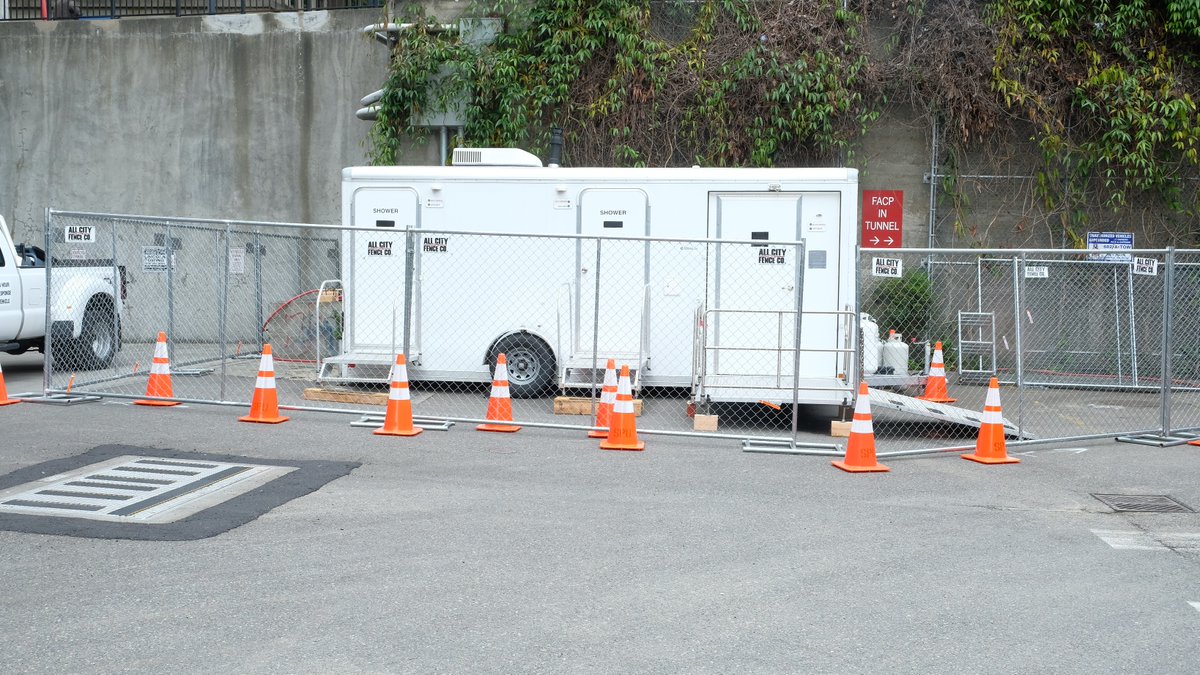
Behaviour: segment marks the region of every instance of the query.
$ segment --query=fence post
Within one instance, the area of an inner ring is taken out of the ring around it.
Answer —
[[[170,221],[167,222],[164,240],[166,256],[167,313],[168,335],[168,344],[173,345],[176,340],[176,336],[174,328],[174,306],[173,283],[174,261],[174,250],[171,225]]]
[[[262,250],[260,240],[260,231],[256,228],[253,233],[254,237],[255,294],[256,320],[256,330],[258,337],[258,349],[261,354],[264,346],[263,331],[263,298],[262,275]]]
[[[1022,252],[1019,258],[1013,256],[1014,327],[1016,347],[1017,416],[1017,427],[1018,435],[1023,436],[1023,399],[1024,379],[1022,337],[1022,297],[1023,285],[1021,281],[1021,272],[1024,267],[1026,253]]]
[[[803,300],[804,282],[805,248],[803,240],[795,245],[796,250],[795,261],[795,312],[793,346],[793,399],[791,409],[791,427],[793,443],[797,440],[798,430],[798,399],[800,368],[800,359]]]
[[[404,313],[402,325],[403,335],[401,340],[402,350],[407,360],[410,356],[410,346],[411,320],[413,308],[413,289],[415,254],[415,242],[416,230],[408,227],[405,232],[405,268],[404,291]],[[395,322],[393,318],[393,332]]]
[[[226,330],[228,295],[230,239],[230,223],[226,220],[224,232],[220,235],[224,245],[218,247],[218,273],[221,273],[222,284],[222,295],[219,310],[219,322],[220,364],[221,369],[220,382],[220,391],[219,400],[226,401],[226,395],[227,364],[228,358],[227,349]]]
[[[592,375],[593,380],[591,390],[591,408],[594,427],[598,422],[597,388],[596,383],[596,371],[598,367],[598,340],[600,313],[600,286],[602,251],[602,238],[596,237],[595,275],[593,313]],[[642,373],[638,372],[639,380]],[[618,364],[618,373],[620,367]],[[640,363],[638,366],[640,371]]]
[[[54,362],[53,353],[52,311],[54,299],[53,295],[52,272],[53,263],[52,248],[52,237],[51,233],[53,212],[48,206],[45,210],[44,245],[45,257],[45,271],[46,307],[44,320],[43,355],[44,362],[43,371],[43,393],[49,393],[51,374]]]
[[[119,348],[123,331],[121,327],[122,311],[124,304],[122,278],[118,263],[118,248],[117,244],[118,230],[116,223],[112,222],[110,226],[111,248],[111,260],[114,302],[112,304],[112,325],[118,329],[114,341],[114,351]],[[46,302],[48,316],[50,312],[51,304]]]
[[[1172,326],[1172,313],[1174,289],[1174,247],[1168,247],[1166,254],[1163,301],[1161,390],[1162,394],[1161,413],[1162,436],[1169,436],[1171,432],[1171,392],[1173,375],[1172,370],[1173,365],[1171,356],[1172,342],[1171,338]]]

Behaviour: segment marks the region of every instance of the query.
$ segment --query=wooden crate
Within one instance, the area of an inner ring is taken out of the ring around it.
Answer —
[[[590,397],[581,397],[559,396],[554,399],[554,415],[593,415],[592,405],[592,401]],[[635,416],[640,416],[642,412],[642,399],[633,400]],[[598,398],[596,403],[598,406]]]
[[[305,388],[303,395],[304,400],[367,405],[386,406],[388,399],[388,392],[368,392],[314,388]]]
[[[851,427],[852,422],[848,421],[835,421],[837,420],[831,422],[831,437],[849,438]]]

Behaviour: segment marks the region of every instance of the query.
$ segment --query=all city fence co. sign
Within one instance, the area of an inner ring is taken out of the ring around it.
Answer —
[[[881,248],[900,248],[902,244],[903,190],[862,190],[862,220],[861,243],[862,247]]]

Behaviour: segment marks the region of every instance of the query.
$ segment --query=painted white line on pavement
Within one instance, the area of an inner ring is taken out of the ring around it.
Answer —
[[[1115,549],[1126,550],[1169,551],[1167,547],[1153,539],[1148,533],[1136,531],[1091,530],[1095,535]]]
[[[1198,611],[1200,611],[1200,602],[1194,601],[1188,601],[1191,606]]]
[[[1091,530],[1091,532],[1115,549],[1122,550],[1141,550],[1158,551],[1177,550],[1200,551],[1200,533],[1151,533],[1140,531]]]

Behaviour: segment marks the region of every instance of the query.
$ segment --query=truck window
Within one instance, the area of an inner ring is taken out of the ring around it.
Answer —
[[[5,260],[4,255],[2,250],[0,250],[0,267],[4,267],[5,265]]]

